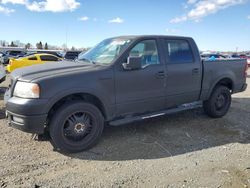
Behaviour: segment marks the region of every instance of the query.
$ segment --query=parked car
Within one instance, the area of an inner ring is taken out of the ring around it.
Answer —
[[[240,55],[236,54],[232,54],[231,57],[232,58],[241,58]]]
[[[219,54],[201,54],[201,57],[204,58],[208,59],[211,58],[219,59],[223,59],[228,58],[226,56]]]
[[[0,51],[0,59],[5,53]]]
[[[242,58],[246,59],[247,58],[246,54],[240,54],[240,56],[239,54],[240,58]]]
[[[16,58],[25,56],[26,52],[25,51],[17,50],[8,50],[10,51],[6,51],[2,56],[0,59],[0,62],[4,65],[10,64],[9,63],[10,58]]]
[[[75,60],[81,52],[82,51],[67,51],[64,56],[64,59],[69,60]]]
[[[5,67],[0,63],[0,82],[1,84],[4,80],[5,82],[6,74]]]
[[[10,72],[14,71],[15,69],[24,67],[34,65],[41,64],[49,62],[54,62],[61,61],[62,59],[50,54],[34,54],[22,58],[14,59],[10,59],[9,65],[7,67],[7,71]]]
[[[18,69],[11,74],[11,86],[5,94],[6,111],[9,123],[13,127],[23,131],[40,135],[49,132],[53,146],[56,150],[66,152],[78,152],[92,147],[98,140],[102,134],[104,128],[104,124],[116,126],[128,123],[199,107],[201,102],[206,113],[213,118],[223,117],[229,110],[231,103],[231,95],[245,90],[247,86],[246,81],[247,64],[245,59],[231,59],[210,61],[206,60],[201,60],[199,51],[193,39],[188,37],[160,36],[124,36],[105,40],[87,52],[80,55],[75,63],[68,61]]]
[[[59,51],[47,50],[38,50],[34,52],[37,53],[44,53],[53,55],[58,57],[59,58],[63,58],[63,53],[62,55]]]
[[[247,55],[246,57],[249,68],[250,66],[250,55]]]

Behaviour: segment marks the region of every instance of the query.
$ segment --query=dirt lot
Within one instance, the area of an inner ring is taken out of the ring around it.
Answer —
[[[7,187],[127,187],[246,187],[250,187],[250,87],[247,91],[233,96],[233,102],[229,114],[221,119],[210,119],[204,114],[203,110],[199,109],[119,127],[107,127],[99,144],[89,151],[71,155],[65,155],[55,152],[48,141],[32,141],[30,135],[8,127],[4,115],[4,108],[2,98],[0,104],[0,187]],[[247,82],[250,85],[250,75]]]

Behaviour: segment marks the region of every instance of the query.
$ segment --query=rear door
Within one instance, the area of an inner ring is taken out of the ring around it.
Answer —
[[[192,40],[184,39],[163,39],[164,51],[167,68],[166,91],[166,95],[167,107],[171,107],[182,104],[197,101],[199,98],[201,86],[202,72],[202,67],[200,57],[198,53],[198,48]],[[193,50],[191,49],[195,49],[195,53]]]

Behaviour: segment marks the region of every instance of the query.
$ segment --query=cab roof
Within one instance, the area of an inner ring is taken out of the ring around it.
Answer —
[[[117,38],[117,39],[121,38],[122,39],[129,39],[133,40],[140,39],[155,38],[162,38],[177,39],[193,39],[190,37],[180,36],[160,35],[126,35],[122,36],[112,37],[113,39]]]

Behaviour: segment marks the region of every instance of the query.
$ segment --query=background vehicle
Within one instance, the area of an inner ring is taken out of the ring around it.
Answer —
[[[219,54],[201,54],[201,57],[204,58],[208,59],[214,57],[216,59],[225,59],[226,57],[226,56]]]
[[[63,54],[61,53],[59,52],[61,51],[49,50],[38,50],[34,53],[38,53],[42,54],[40,53],[50,54],[58,57],[59,58],[63,58]]]
[[[40,64],[42,64],[48,62],[54,62],[61,61],[62,59],[50,54],[33,54],[28,56],[16,59],[10,59],[9,65],[7,67],[7,71],[10,72],[14,71],[15,69],[24,67],[29,66]]]
[[[4,54],[4,53],[0,51],[0,59]]]
[[[16,58],[25,56],[26,52],[21,50],[8,50],[10,51],[6,51],[2,56],[0,60],[2,64],[7,65],[9,63],[9,59],[12,58]]]
[[[246,54],[240,54],[240,56],[239,54],[240,58],[246,59],[247,58]]]
[[[246,57],[248,65],[249,67],[250,65],[250,55],[247,55]]]
[[[82,51],[67,51],[64,56],[64,59],[69,60],[75,60],[81,52]]]
[[[51,137],[51,141],[55,149],[66,152],[78,152],[90,148],[97,142],[101,135],[104,127],[104,122],[116,126],[135,121],[173,113],[197,107],[202,103],[205,111],[210,117],[219,118],[223,116],[228,112],[231,102],[231,94],[243,91],[247,88],[246,79],[247,64],[245,59],[227,59],[211,61],[201,59],[198,49],[193,39],[188,37],[148,36],[125,36],[105,40],[89,51],[80,55],[75,63],[70,62],[54,63],[15,70],[11,75],[11,85],[5,96],[7,114],[10,125],[26,132],[41,134],[48,131]]]
[[[233,54],[232,53],[231,58],[239,58],[241,57],[237,54]]]
[[[5,68],[0,62],[0,83],[2,83],[5,79],[6,77],[6,73]]]

